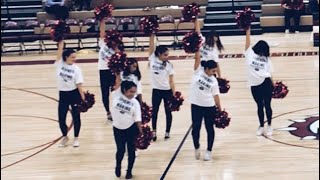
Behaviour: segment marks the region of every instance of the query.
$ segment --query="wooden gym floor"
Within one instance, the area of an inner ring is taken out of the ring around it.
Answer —
[[[256,106],[246,85],[246,72],[244,64],[244,59],[237,55],[242,53],[244,49],[244,36],[228,37],[221,37],[226,49],[223,53],[231,56],[226,56],[221,60],[222,75],[231,81],[231,89],[227,95],[221,95],[222,106],[229,112],[232,119],[231,125],[224,130],[217,129],[212,162],[195,161],[192,139],[188,131],[191,125],[190,104],[186,101],[180,112],[174,113],[172,137],[169,141],[164,141],[165,118],[163,110],[160,111],[158,132],[159,140],[151,145],[147,151],[140,151],[134,170],[135,180],[156,180],[160,179],[173,180],[179,179],[194,180],[294,180],[319,180],[319,140],[314,140],[319,123],[319,49],[312,47],[310,40],[310,33],[293,34],[287,35],[280,33],[260,36],[253,36],[253,42],[262,39],[267,40],[271,45],[275,57],[272,57],[275,70],[273,79],[283,81],[290,89],[288,96],[282,100],[274,100],[272,105],[274,113],[273,127],[276,129],[272,138],[254,136],[258,125]],[[41,55],[35,54],[20,56],[3,56],[1,62],[1,176],[4,180],[110,180],[117,179],[114,175],[115,157],[115,146],[112,130],[112,124],[105,124],[106,116],[101,100],[97,63],[87,62],[86,59],[97,59],[96,52],[83,51],[78,54],[79,64],[83,71],[85,79],[85,87],[96,95],[96,103],[93,109],[82,115],[82,127],[80,137],[81,147],[76,149],[70,146],[63,148],[58,148],[57,141],[60,136],[57,120],[57,102],[58,94],[56,89],[55,68],[52,64],[44,64],[49,60],[53,60],[54,53]],[[192,73],[193,61],[191,55],[185,57],[184,51],[171,51],[171,55],[176,56],[172,62],[177,73],[175,78],[177,90],[182,91],[186,98]],[[143,97],[150,105],[151,91],[146,61],[139,63],[143,74]],[[128,52],[129,56],[145,59],[147,52]],[[203,126],[201,138],[203,153],[206,146],[206,134]],[[125,172],[127,162],[125,158],[123,162],[123,175]],[[309,54],[301,53],[285,54],[289,52],[310,52]],[[34,61],[33,65],[29,65],[30,61]],[[72,128],[69,137],[73,135]],[[69,125],[71,119],[69,114]]]

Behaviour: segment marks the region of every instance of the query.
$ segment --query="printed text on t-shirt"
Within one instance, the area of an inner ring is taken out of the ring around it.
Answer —
[[[200,87],[201,90],[205,89],[210,90],[212,86],[213,81],[209,78],[202,75],[198,80],[197,83]]]
[[[59,74],[62,79],[66,82],[68,81],[72,81],[73,76],[74,72],[74,70],[65,68],[66,67],[62,67],[61,70],[60,74]]]
[[[121,112],[126,113],[130,113],[132,109],[134,104],[133,103],[129,101],[124,99],[125,98],[120,98],[118,104],[117,102],[116,109],[117,109]]]

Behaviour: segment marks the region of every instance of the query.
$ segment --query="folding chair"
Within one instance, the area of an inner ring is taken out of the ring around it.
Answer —
[[[16,31],[21,29],[20,25],[16,22],[12,21],[7,21],[4,25],[3,29],[1,31],[1,37],[2,49],[2,53],[13,52],[19,52],[19,56],[23,54],[23,50],[22,46],[21,39],[19,36],[13,35],[11,34],[14,33]]]
[[[127,47],[136,49],[136,36],[135,38],[136,28],[137,30],[136,25],[134,19],[131,17],[127,17],[119,19],[119,24],[117,28],[117,29],[123,36],[123,42],[126,48]]]
[[[161,17],[159,23],[159,31],[157,34],[157,40],[160,45],[162,45],[161,43],[169,43],[170,47],[172,44],[175,50],[176,44],[176,35],[175,37],[176,31],[176,27],[174,18],[170,15],[166,15],[166,16]],[[167,45],[169,44],[164,44]]]
[[[99,48],[98,44],[99,40],[99,33],[95,31],[96,32],[88,32],[89,29],[96,26],[98,23],[95,18],[88,18],[82,23],[79,40],[80,42],[80,47],[83,48],[88,48],[90,49],[95,48],[98,53]]]
[[[29,51],[39,51],[39,53],[42,53],[43,51],[41,41],[39,38],[40,36],[35,30],[34,32],[34,34],[30,35],[23,35],[21,38],[22,45],[23,49],[23,52],[26,53]],[[25,29],[34,29],[34,31],[36,28],[40,27],[40,25],[39,21],[35,20],[28,20],[24,25]]]

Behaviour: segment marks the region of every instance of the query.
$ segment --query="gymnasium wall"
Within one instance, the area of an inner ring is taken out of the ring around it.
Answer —
[[[107,2],[109,3],[111,2],[115,7],[116,8],[138,8],[145,7],[150,6],[148,7],[163,6],[170,6],[172,5],[181,6],[195,2],[194,0],[150,0],[92,0],[91,6],[94,7],[98,6],[99,5],[103,2]],[[200,5],[206,5],[208,4],[208,0],[197,0],[196,2]]]

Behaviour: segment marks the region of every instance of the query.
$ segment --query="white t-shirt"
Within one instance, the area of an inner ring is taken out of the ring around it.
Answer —
[[[249,87],[253,86],[257,86],[263,83],[266,78],[270,78],[272,75],[273,69],[271,60],[267,57],[256,55],[252,48],[253,47],[249,47],[247,51],[245,53],[246,62],[248,69],[248,85]]]
[[[100,38],[99,43],[100,50],[99,53],[98,66],[99,70],[107,70],[109,69],[108,64],[109,60],[111,57],[111,56],[115,54],[115,51],[107,46],[103,39]]]
[[[142,94],[142,85],[141,81],[138,80],[138,77],[133,74],[131,74],[128,76],[124,76],[124,74],[122,71],[120,75],[121,81],[129,81],[134,82],[137,86],[137,92],[135,97],[136,97],[140,94]]]
[[[129,99],[122,94],[120,88],[112,92],[112,106],[111,111],[113,119],[113,126],[117,128],[122,130],[127,129],[137,122],[141,122],[142,117],[141,116],[141,108],[139,103],[135,98]]]
[[[204,71],[202,67],[199,67],[197,71],[194,73],[191,86],[190,93],[190,103],[198,106],[205,107],[212,107],[216,105],[213,97],[220,94],[219,87],[217,79],[213,76],[209,77]]]
[[[210,47],[205,44],[206,39],[201,34],[202,40],[202,45],[200,49],[201,62],[202,61],[206,61],[213,60],[218,63],[220,60],[219,55],[220,53],[217,47],[217,45],[213,46],[215,47]]]
[[[77,88],[77,84],[83,83],[84,82],[82,73],[80,68],[75,64],[70,65],[66,64],[62,59],[58,61],[56,61],[55,65],[57,69],[56,73],[58,86],[58,90],[61,91],[71,91],[76,89]]]
[[[156,54],[152,54],[149,58],[151,75],[151,81],[152,87],[153,89],[164,90],[169,90],[171,89],[169,79],[170,76],[175,74],[175,72],[172,64],[168,62],[164,63],[163,61],[159,60],[159,58],[154,55]]]

